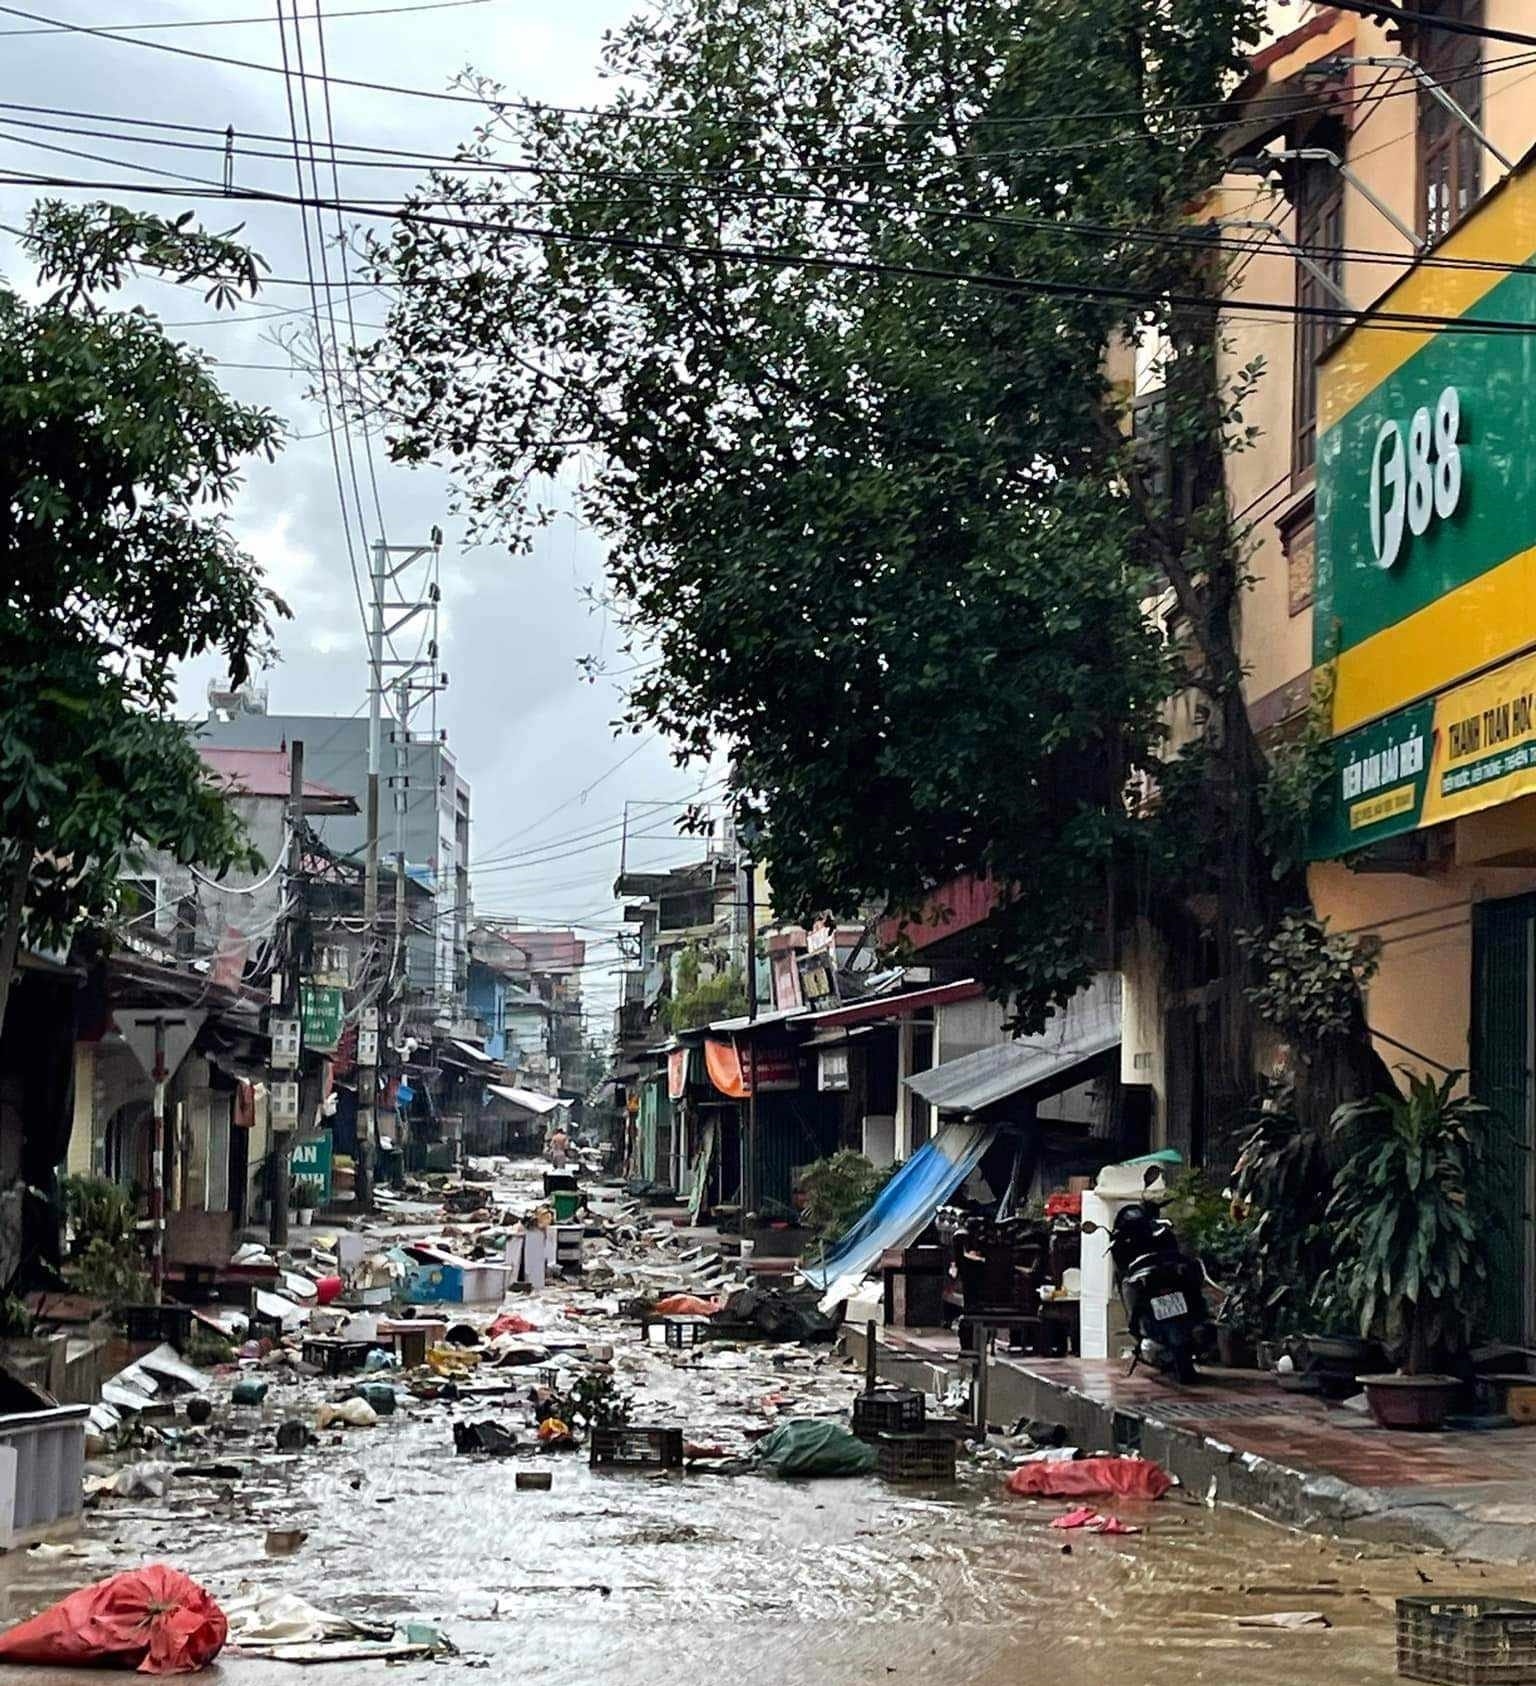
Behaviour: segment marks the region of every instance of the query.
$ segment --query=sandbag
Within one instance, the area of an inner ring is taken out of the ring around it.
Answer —
[[[111,1577],[78,1590],[42,1613],[0,1635],[0,1661],[61,1666],[108,1666],[153,1674],[194,1673],[212,1660],[223,1647],[227,1636],[227,1618],[209,1593],[181,1572],[159,1563]]]
[[[488,1339],[494,1339],[505,1334],[526,1334],[535,1332],[538,1326],[523,1316],[515,1312],[503,1312],[487,1327],[486,1334]]]
[[[1157,1500],[1174,1484],[1166,1473],[1155,1461],[1107,1456],[1068,1462],[1028,1463],[1013,1470],[1005,1480],[1006,1492],[1022,1496],[1053,1497],[1076,1497],[1108,1494],[1131,1499]]]
[[[705,1299],[685,1293],[677,1293],[658,1300],[653,1308],[656,1315],[680,1315],[713,1316],[721,1309],[721,1302],[713,1299]]]
[[[762,1467],[781,1477],[841,1477],[869,1473],[874,1469],[876,1460],[874,1449],[854,1436],[846,1427],[828,1419],[796,1419],[780,1424],[758,1443],[755,1454]]]

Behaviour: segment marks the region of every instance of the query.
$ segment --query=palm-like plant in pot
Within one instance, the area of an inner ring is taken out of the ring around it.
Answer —
[[[1468,1345],[1487,1296],[1484,1252],[1491,1216],[1485,1196],[1484,1165],[1491,1112],[1473,1099],[1453,1094],[1465,1073],[1453,1072],[1439,1081],[1409,1073],[1406,1095],[1384,1094],[1344,1106],[1335,1114],[1332,1128],[1349,1142],[1349,1156],[1338,1172],[1328,1211],[1340,1261],[1333,1286],[1355,1315],[1362,1336],[1378,1336],[1400,1357],[1398,1374],[1360,1377],[1376,1420],[1386,1427],[1434,1428],[1440,1425],[1460,1384],[1435,1366],[1456,1361]]]

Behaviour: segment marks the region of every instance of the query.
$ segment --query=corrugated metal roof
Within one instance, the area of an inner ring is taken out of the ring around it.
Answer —
[[[487,1086],[489,1093],[540,1116],[568,1104],[556,1097],[516,1087],[494,1084]]]
[[[1121,1041],[1121,1003],[1118,989],[1111,993],[1091,992],[1056,1016],[1043,1034],[984,1049],[906,1078],[909,1089],[943,1112],[975,1112],[1006,1098],[1024,1095],[1038,1100],[1071,1086],[1084,1067],[1110,1053]]]

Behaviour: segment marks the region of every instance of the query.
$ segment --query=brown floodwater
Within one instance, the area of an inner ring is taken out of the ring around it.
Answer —
[[[241,1481],[179,1481],[165,1499],[110,1500],[89,1513],[80,1557],[42,1561],[21,1551],[0,1560],[4,1615],[14,1621],[81,1583],[145,1561],[170,1561],[224,1597],[246,1584],[352,1614],[437,1622],[460,1649],[457,1658],[390,1665],[401,1682],[466,1678],[476,1671],[554,1686],[657,1686],[721,1681],[733,1686],[828,1686],[909,1680],[985,1686],[1100,1681],[1139,1685],[1385,1682],[1394,1678],[1393,1601],[1398,1594],[1466,1588],[1536,1596],[1536,1574],[1307,1537],[1203,1504],[1177,1490],[1155,1505],[1117,1508],[1142,1533],[1119,1539],[1050,1529],[1066,1505],[1006,1496],[1002,1469],[965,1459],[954,1487],[911,1491],[868,1478],[789,1482],[753,1475],[600,1473],[578,1453],[497,1460],[455,1455],[453,1415],[522,1420],[516,1399],[456,1405],[410,1403],[375,1427],[328,1434],[303,1454],[279,1458],[258,1425],[311,1413],[330,1383],[279,1378],[260,1416],[221,1405],[218,1421],[246,1431],[195,1454],[247,1464]],[[591,1323],[595,1339],[620,1341],[619,1370],[636,1394],[635,1418],[687,1421],[693,1438],[744,1446],[769,1394],[791,1396],[785,1416],[845,1407],[859,1380],[835,1355],[776,1362],[763,1348],[696,1361],[639,1346],[629,1324]],[[298,1665],[227,1655],[203,1678],[247,1686],[306,1673]],[[1301,1610],[1322,1612],[1329,1627],[1278,1632],[1238,1627],[1237,1617]],[[321,1686],[352,1686],[380,1675],[374,1662],[325,1664]],[[291,1558],[263,1554],[268,1526],[307,1528],[309,1539]],[[0,1672],[39,1685],[101,1677],[33,1669]],[[551,1492],[516,1491],[516,1470],[552,1470]],[[553,1318],[573,1296],[554,1289],[541,1306]]]

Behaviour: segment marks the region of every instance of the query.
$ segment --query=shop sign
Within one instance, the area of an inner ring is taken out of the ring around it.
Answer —
[[[332,1138],[328,1132],[313,1139],[298,1142],[292,1147],[289,1163],[291,1180],[314,1188],[318,1197],[317,1204],[324,1205],[329,1202],[332,1184]]]
[[[1488,674],[1333,741],[1329,786],[1319,808],[1310,852],[1314,858],[1330,858],[1398,834],[1468,814],[1536,792],[1536,654],[1508,663]]]
[[[1320,366],[1314,662],[1335,664],[1334,728],[1343,733],[1379,720],[1523,653],[1532,636],[1531,603],[1536,596],[1536,474],[1531,467],[1536,431],[1536,385],[1526,373],[1522,338],[1500,329],[1477,332],[1477,321],[1536,321],[1536,271],[1471,265],[1460,269],[1417,265],[1380,301],[1383,312],[1452,320],[1446,329],[1384,329],[1379,321],[1342,336]],[[1481,257],[1523,267],[1531,261],[1536,220],[1536,171],[1522,169],[1504,183],[1438,248],[1436,258]]]
[[[304,1046],[316,1052],[334,1052],[342,1032],[344,1013],[343,991],[338,987],[308,984],[301,985],[301,1013]]]
[[[800,1089],[801,1081],[798,1054],[793,1046],[787,1043],[742,1042],[738,1045],[743,1083],[747,1091],[759,1093]]]
[[[804,1003],[813,1010],[829,1008],[837,1004],[840,999],[835,962],[832,953],[823,951],[798,958],[798,970]]]

